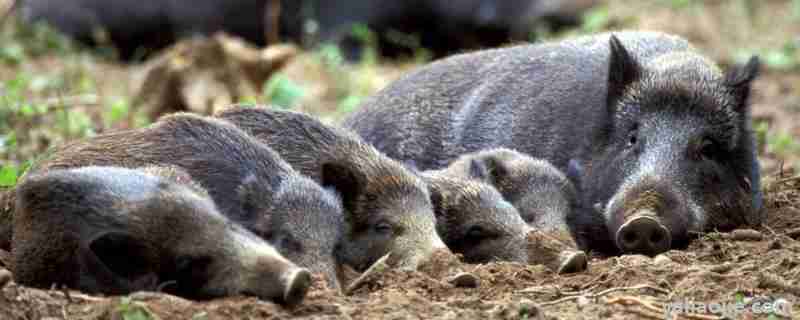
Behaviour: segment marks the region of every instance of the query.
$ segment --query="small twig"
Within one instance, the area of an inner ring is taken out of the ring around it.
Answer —
[[[177,284],[177,281],[173,280],[169,280],[171,281],[166,281],[162,283],[157,286],[155,291],[158,292],[164,292],[163,290],[168,286]]]
[[[643,289],[649,289],[669,296],[670,292],[664,289],[660,288],[650,285],[644,284],[628,287],[620,287],[610,288],[593,295],[590,297],[595,298],[599,297],[618,291],[623,291]]]
[[[762,227],[768,231],[773,235],[771,236],[775,236],[779,235],[774,231],[774,229],[769,226],[765,224],[762,224]]]
[[[374,274],[378,274],[383,272],[387,266],[386,262],[391,254],[391,252],[385,255],[379,259],[349,285],[347,287],[345,291],[345,295],[349,295],[362,286],[367,283]]]
[[[796,176],[780,179],[772,183],[774,184],[781,184],[789,182],[800,181],[800,175],[796,175]]]
[[[618,304],[628,306],[635,304],[641,305],[647,312],[642,312],[639,314],[655,319],[662,319],[663,314],[663,310],[659,309],[648,302],[634,297],[626,296],[628,297],[618,297],[612,298],[607,301],[608,304]],[[649,312],[655,313],[655,315],[650,313]]]
[[[592,289],[595,288],[601,284],[597,283],[601,278],[605,277],[609,277],[609,274],[606,272],[603,273],[588,282],[584,285],[582,291],[587,291]],[[606,279],[601,282],[601,283],[605,283],[610,279]]]
[[[102,302],[107,300],[104,298],[94,297],[87,295],[79,293],[69,293],[70,299],[78,299],[90,302]],[[67,295],[63,292],[57,291],[51,291],[51,294],[66,296]]]
[[[606,302],[609,304],[618,304],[628,306],[636,304],[641,306],[648,311],[657,313],[659,315],[655,318],[662,319],[665,310],[659,308],[655,306],[650,302],[642,300],[638,298],[630,296],[624,296],[622,297],[617,297],[611,298]],[[686,313],[682,313],[680,314],[676,314],[673,316],[696,320],[717,320],[722,319],[719,317],[706,315]]]
[[[799,237],[800,237],[800,228],[796,228],[787,231],[782,234],[783,235],[787,236],[793,239]]]
[[[531,288],[528,288],[518,291],[518,293],[528,293],[543,294],[547,294],[554,293],[557,291],[555,290],[541,290],[534,287],[529,287]]]
[[[620,291],[624,291],[644,289],[649,289],[669,296],[670,292],[664,289],[660,288],[650,285],[644,284],[634,286],[626,287],[617,287],[611,288],[598,292],[599,293],[571,296],[552,301],[544,302],[539,305],[542,306],[553,305],[568,301],[575,300],[579,299],[580,297],[591,298],[598,298],[609,294],[615,292]]]
[[[770,289],[781,290],[795,295],[800,296],[800,286],[793,285],[789,283],[784,279],[778,275],[770,274],[765,272],[759,274],[758,279],[758,286],[761,288],[766,288]]]
[[[576,300],[584,296],[570,296],[551,301],[544,302],[539,304],[542,307],[552,305],[554,305],[569,301]]]
[[[612,304],[618,304],[626,306],[634,305],[639,305],[643,307],[646,312],[640,314],[644,315],[651,318],[660,319],[662,318],[664,310],[657,307],[648,302],[635,297],[629,296],[611,298],[605,303]],[[649,312],[655,313],[657,315],[650,314]]]

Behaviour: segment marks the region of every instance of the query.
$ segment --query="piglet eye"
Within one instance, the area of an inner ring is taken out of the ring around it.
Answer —
[[[383,234],[389,234],[393,233],[393,228],[391,224],[385,221],[384,221],[377,223],[374,228],[376,232]]]

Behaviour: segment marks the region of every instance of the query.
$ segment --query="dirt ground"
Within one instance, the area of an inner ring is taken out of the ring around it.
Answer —
[[[300,306],[289,308],[251,298],[236,297],[203,302],[194,302],[161,293],[140,292],[124,297],[108,297],[88,296],[74,291],[30,289],[11,283],[0,293],[0,319],[150,319],[197,319],[280,319],[293,318],[328,319],[665,319],[665,308],[687,302],[718,303],[728,306],[740,306],[741,313],[735,313],[733,308],[726,309],[734,319],[760,319],[795,318],[800,316],[800,186],[800,179],[772,177],[767,196],[769,221],[756,232],[711,233],[704,235],[684,251],[673,250],[653,258],[637,255],[591,259],[588,271],[560,276],[543,266],[513,263],[465,264],[450,256],[438,256],[418,271],[387,270],[373,275],[363,286],[347,295],[319,286],[315,287]],[[475,288],[454,286],[448,279],[461,272],[468,272],[480,280]],[[717,319],[723,314],[693,308],[693,313],[678,313],[676,319]],[[776,303],[782,307],[771,313],[764,313],[766,306]]]
[[[769,319],[800,318],[800,182],[794,167],[799,164],[800,151],[788,152],[765,147],[760,151],[766,198],[766,222],[753,232],[711,233],[700,236],[686,251],[671,251],[654,258],[642,256],[593,257],[586,272],[559,276],[542,265],[523,265],[514,263],[464,264],[451,257],[439,257],[418,271],[388,270],[375,276],[362,287],[347,295],[316,286],[299,306],[288,308],[251,298],[238,297],[202,302],[196,302],[158,293],[135,293],[125,297],[100,297],[60,289],[42,290],[21,287],[12,282],[0,291],[0,319],[280,319],[289,318],[334,319],[672,319],[664,314],[667,307],[675,308],[688,303],[718,303],[743,310],[728,317],[734,319]],[[790,1],[764,0],[758,11],[746,12],[733,4],[749,1],[704,1],[703,9],[669,7],[658,1],[631,2],[614,0],[607,3],[607,28],[634,28],[666,31],[687,37],[702,51],[726,65],[733,63],[741,48],[752,49],[778,47],[800,34],[800,23],[783,23],[779,30],[769,26],[789,11]],[[787,135],[794,140],[800,136],[800,76],[797,72],[772,70],[764,73],[756,83],[752,110],[755,120],[767,123],[767,135]],[[330,91],[337,79],[311,63],[311,57],[301,56],[284,69],[288,77],[310,89],[300,109],[334,121],[342,116],[336,108],[338,98]],[[100,95],[127,95],[124,85],[135,68],[93,61],[88,72],[104,79],[98,89]],[[366,90],[375,91],[414,65],[382,64],[371,70],[374,79]],[[689,312],[677,312],[673,319],[721,319],[722,313],[696,308]],[[461,272],[471,273],[480,280],[476,288],[454,286],[447,279]],[[32,73],[66,68],[50,58],[44,58],[32,66]],[[54,138],[31,147],[31,153],[68,138]],[[0,70],[0,79],[8,79],[15,70]],[[783,308],[777,311],[763,310],[776,303]],[[749,16],[747,25],[741,16]],[[37,125],[48,126],[47,120]],[[0,263],[5,259],[0,251]]]

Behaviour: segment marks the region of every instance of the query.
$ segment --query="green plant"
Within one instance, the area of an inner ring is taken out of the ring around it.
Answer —
[[[793,154],[797,154],[800,153],[800,143],[797,142],[791,134],[785,133],[776,133],[778,134],[769,135],[767,138],[767,151],[783,157]]]
[[[321,46],[315,55],[318,63],[320,63],[327,68],[337,68],[341,67],[344,62],[344,57],[341,52],[341,51],[337,45],[328,43]]]
[[[44,23],[37,23],[31,24],[22,22],[19,18],[12,18],[10,22],[0,32],[0,39],[3,43],[2,49],[0,49],[0,60],[4,63],[13,65],[22,63],[30,57],[54,53],[62,55],[75,51],[71,41]]]
[[[116,97],[105,110],[107,111],[103,113],[105,127],[111,127],[115,123],[119,122],[125,119],[129,116],[130,112],[130,104],[127,99],[120,97]]]
[[[119,305],[116,310],[123,320],[153,320],[154,318],[151,314],[145,307],[140,304],[132,302],[130,297],[122,297]]]
[[[306,95],[305,89],[282,73],[276,73],[264,84],[263,95],[271,104],[284,109],[288,109],[292,107],[302,98]]]
[[[204,320],[208,319],[208,315],[207,313],[203,311],[193,315],[192,318],[192,320]]]
[[[800,20],[800,0],[792,0],[791,6],[792,10],[792,18],[795,20]]]
[[[738,63],[744,63],[752,56],[756,54],[760,56],[765,66],[769,69],[777,71],[792,71],[800,69],[800,44],[796,41],[787,41],[783,46],[775,48],[770,48],[758,50],[746,49],[742,49],[735,53],[734,60]]]
[[[361,49],[361,58],[360,63],[365,64],[369,64],[373,65],[378,63],[378,54],[379,50],[378,45],[378,35],[365,24],[354,24],[351,30],[353,37],[362,44]]]
[[[582,18],[582,22],[580,28],[582,32],[591,33],[599,32],[605,29],[609,26],[610,22],[610,16],[609,7],[605,5],[600,5],[586,12]]]
[[[0,187],[11,187],[15,186],[21,173],[21,171],[18,166],[11,164],[8,164],[0,166]]]
[[[767,145],[767,140],[769,128],[769,123],[765,121],[757,121],[753,127],[755,135],[757,146],[759,146],[759,153],[765,150]]]
[[[665,4],[673,8],[677,9],[681,9],[689,7],[692,3],[694,1],[690,0],[661,0],[660,2]]]
[[[81,138],[94,135],[95,133],[92,119],[85,112],[77,112],[71,111],[64,107],[56,111],[55,112],[57,121],[56,124],[56,128],[63,132],[64,137],[77,138]]]
[[[315,54],[316,62],[322,65],[324,69],[334,81],[330,84],[337,101],[337,112],[342,113],[347,113],[353,111],[361,102],[365,97],[374,92],[374,85],[378,70],[378,61],[376,48],[368,49],[359,61],[354,64],[345,63],[345,59],[339,47],[331,44],[328,44],[321,47]],[[367,43],[371,43],[374,36],[368,29],[355,29],[360,31],[354,32]],[[426,51],[417,51],[415,59],[430,59],[425,57]]]

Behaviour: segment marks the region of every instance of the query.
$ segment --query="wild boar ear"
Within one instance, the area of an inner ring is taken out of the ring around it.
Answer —
[[[609,40],[610,50],[608,77],[607,108],[614,108],[616,103],[624,93],[628,86],[636,81],[640,78],[642,70],[640,65],[624,46],[616,36],[612,35]]]
[[[117,292],[122,293],[140,290],[154,289],[158,281],[157,273],[151,268],[154,264],[153,257],[145,243],[126,232],[108,231],[100,234],[81,245],[78,254],[82,266],[81,280],[83,285],[88,285],[104,292]]]
[[[487,168],[484,163],[476,159],[471,159],[469,166],[469,177],[473,179],[484,181],[489,181],[490,176]]]
[[[333,162],[323,163],[321,170],[321,185],[326,188],[333,188],[338,192],[342,200],[342,205],[345,210],[349,212],[354,212],[357,206],[357,201],[364,191],[366,181],[359,172],[350,166]]]
[[[488,182],[494,185],[500,185],[511,174],[511,170],[506,163],[502,160],[498,158],[494,157],[487,157],[482,163],[487,173]]]
[[[566,172],[565,174],[567,178],[573,185],[576,189],[581,187],[581,183],[584,173],[584,169],[582,164],[578,160],[573,158],[569,160]]]
[[[760,74],[760,61],[758,56],[752,56],[746,64],[734,67],[727,71],[723,79],[723,84],[730,88],[736,100],[735,107],[735,111],[740,112],[745,112],[748,105],[752,81]]]

